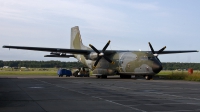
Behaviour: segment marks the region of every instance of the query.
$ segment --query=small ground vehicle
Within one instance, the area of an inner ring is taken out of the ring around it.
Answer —
[[[57,72],[57,75],[58,73],[59,77],[63,77],[63,75],[67,75],[65,76],[68,77],[72,76],[72,72],[70,70],[64,69],[59,69]]]
[[[89,77],[89,68],[85,67],[80,67],[82,68],[74,69],[72,70],[73,74],[73,76],[78,77]]]

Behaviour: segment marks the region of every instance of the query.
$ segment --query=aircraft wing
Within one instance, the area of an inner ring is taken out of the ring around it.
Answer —
[[[64,53],[79,54],[81,54],[86,55],[92,53],[90,52],[95,52],[91,49],[86,50],[80,49],[73,49],[57,48],[53,48],[41,47],[37,47],[21,46],[12,46],[4,45],[3,48],[16,49],[28,50],[39,51],[53,52]],[[104,52],[106,53],[104,54],[110,55],[108,54],[112,54],[118,52],[131,52],[127,50],[108,50]],[[55,55],[47,55],[44,57],[58,57]],[[66,56],[69,57],[74,57],[72,56]],[[103,50],[99,50],[100,52]]]
[[[16,49],[28,50],[39,51],[53,52],[66,53],[77,54],[81,54],[86,55],[92,53],[90,52],[94,52],[94,51],[89,49],[89,50],[76,49],[72,49],[58,48],[54,48],[40,47],[36,47],[20,46],[8,46],[4,45],[3,48]],[[196,50],[179,50],[177,51],[163,51],[160,53],[158,54],[167,54],[182,53],[196,52],[200,52]],[[105,53],[106,54],[108,55],[111,54],[118,52],[132,52],[128,50],[106,50]],[[50,56],[45,56],[48,57],[57,57],[52,55]],[[158,53],[158,51],[155,51],[155,53]],[[73,56],[69,56],[67,57],[71,57]],[[102,51],[100,50],[99,50],[100,52]],[[147,50],[146,52],[148,52]]]
[[[93,51],[91,50],[85,50],[75,49],[71,49],[57,48],[53,48],[39,47],[34,47],[20,46],[5,46],[7,45],[3,46],[3,48],[16,49],[28,50],[39,51],[54,52],[66,53],[79,54],[88,54]]]
[[[200,52],[196,50],[183,50],[185,51],[181,50],[177,50],[179,51],[163,51],[160,53],[158,54],[170,54],[179,53],[183,53],[196,52]],[[158,53],[158,51],[155,51],[155,53]]]

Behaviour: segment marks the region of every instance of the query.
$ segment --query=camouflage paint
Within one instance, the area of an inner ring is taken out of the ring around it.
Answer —
[[[107,55],[111,60],[115,62],[115,64],[114,65],[110,64],[103,58],[101,59],[96,67],[93,71],[94,74],[109,75],[113,75],[117,72],[121,74],[140,75],[145,75],[145,74],[149,75],[153,75],[157,74],[153,72],[153,68],[156,63],[154,62],[159,60],[153,59],[155,58],[151,52],[137,51],[133,52],[117,52],[113,54],[109,55]],[[76,26],[71,29],[71,44],[70,48],[73,49],[79,49],[92,50],[88,47],[83,45],[80,33],[78,26]],[[75,57],[81,62],[87,66],[92,69],[95,60],[86,59],[87,56],[83,55],[75,54]]]
[[[88,47],[83,45],[79,29],[79,27],[77,26],[73,27],[71,29],[71,43],[70,48],[73,49],[91,49]],[[90,69],[92,66],[91,62],[92,63],[94,63],[90,60],[86,60],[85,56],[84,55],[74,54],[76,58],[77,59],[82,63],[89,67]]]

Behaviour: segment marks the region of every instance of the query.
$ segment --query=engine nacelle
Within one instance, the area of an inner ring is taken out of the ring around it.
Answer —
[[[91,52],[88,56],[87,58],[92,60],[96,60],[98,58],[98,54],[95,52]]]

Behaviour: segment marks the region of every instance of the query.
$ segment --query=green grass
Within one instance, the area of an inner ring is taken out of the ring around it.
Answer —
[[[162,71],[156,76],[160,76],[166,79],[175,80],[180,80],[195,81],[200,81],[200,72],[198,71],[194,71],[193,74],[190,74],[186,71]]]
[[[38,75],[49,76],[53,76],[57,75],[57,72],[55,71],[0,71],[0,76],[11,75]]]
[[[8,76],[9,74],[9,76],[13,75],[11,76],[16,75],[25,75],[27,76],[32,75],[36,76],[34,75],[38,76],[36,75],[41,76],[56,76],[57,74],[57,69],[53,68],[44,69],[38,68],[35,68],[31,69],[1,69],[0,72],[0,76]]]
[[[1,69],[0,72],[0,76],[13,76],[17,75],[24,76],[57,76],[57,69],[55,68],[42,69],[40,68],[34,68],[32,69],[15,69],[17,70],[9,69]],[[174,80],[179,80],[196,81],[200,81],[200,71],[194,71],[193,74],[188,74],[188,72],[186,71],[162,71],[156,76],[159,76],[165,79]]]

